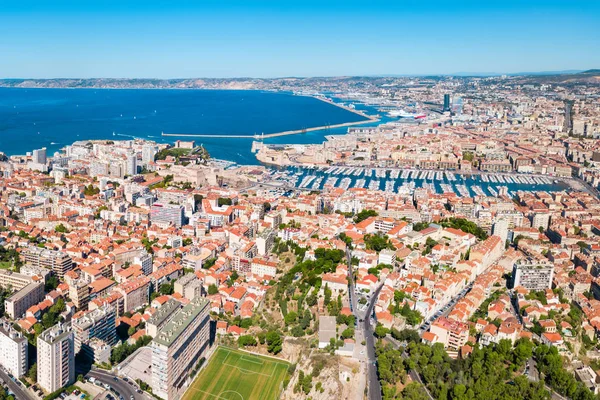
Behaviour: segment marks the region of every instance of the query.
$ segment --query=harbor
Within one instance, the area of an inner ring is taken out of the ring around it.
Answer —
[[[513,197],[518,191],[540,191],[549,192],[566,190],[569,186],[569,182],[548,176],[537,176],[522,174],[482,173],[465,173],[457,171],[386,168],[368,168],[339,166],[323,167],[302,167],[295,166],[272,173],[274,181],[303,190],[314,190],[318,191],[329,188],[341,188],[345,190],[355,188],[363,188],[371,190],[379,190],[392,194],[402,194],[409,195],[419,188],[426,188],[437,194],[453,193],[460,197],[488,196],[495,197],[502,195]]]

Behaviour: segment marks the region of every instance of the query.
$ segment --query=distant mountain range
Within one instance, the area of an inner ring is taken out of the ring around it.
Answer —
[[[591,69],[586,71],[576,70],[513,73],[506,74],[494,73],[473,73],[463,72],[451,74],[425,75],[389,75],[367,76],[309,77],[259,78],[205,78],[171,79],[88,78],[84,79],[67,78],[45,79],[0,79],[0,87],[29,88],[115,88],[119,89],[130,88],[165,89],[170,88],[241,89],[288,90],[295,90],[321,82],[342,81],[353,83],[369,80],[376,84],[395,78],[407,78],[411,77],[427,79],[442,79],[449,76],[464,78],[471,77],[475,78],[508,76],[519,81],[517,83],[600,83],[600,69]]]

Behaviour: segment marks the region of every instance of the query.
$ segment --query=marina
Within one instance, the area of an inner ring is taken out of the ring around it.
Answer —
[[[568,187],[566,183],[554,181],[552,177],[487,173],[468,174],[457,171],[425,170],[394,168],[371,168],[336,166],[329,167],[290,167],[273,175],[274,180],[291,185],[300,189],[313,190],[321,190],[327,188],[366,188],[370,190],[380,190],[387,193],[412,194],[416,188],[425,188],[439,194],[448,193],[454,193],[460,197],[488,196],[496,197],[501,193],[506,193],[512,196],[519,191],[543,191],[548,192],[564,190]]]

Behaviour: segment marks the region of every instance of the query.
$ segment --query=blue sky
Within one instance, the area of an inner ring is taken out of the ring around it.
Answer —
[[[600,1],[562,0],[407,1],[347,0],[266,1],[238,0],[201,1],[105,0],[52,1],[0,0],[0,78],[121,77],[136,78],[330,76],[337,75],[438,74],[465,72],[517,72],[600,68]]]

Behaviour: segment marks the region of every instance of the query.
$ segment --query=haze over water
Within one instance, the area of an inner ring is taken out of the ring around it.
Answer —
[[[8,155],[23,154],[36,148],[47,147],[50,154],[77,140],[96,139],[127,140],[134,137],[148,139],[163,143],[176,141],[179,137],[162,137],[160,133],[237,134],[252,134],[269,133],[365,120],[360,116],[313,98],[288,94],[245,90],[188,90],[102,89],[22,89],[0,88],[0,150]],[[257,164],[256,158],[250,153],[252,139],[196,138],[181,138],[183,140],[195,139],[198,144],[203,144],[213,157],[245,164]],[[268,139],[266,143],[314,143],[322,141],[325,134],[346,132],[346,127],[329,132],[323,131]]]

